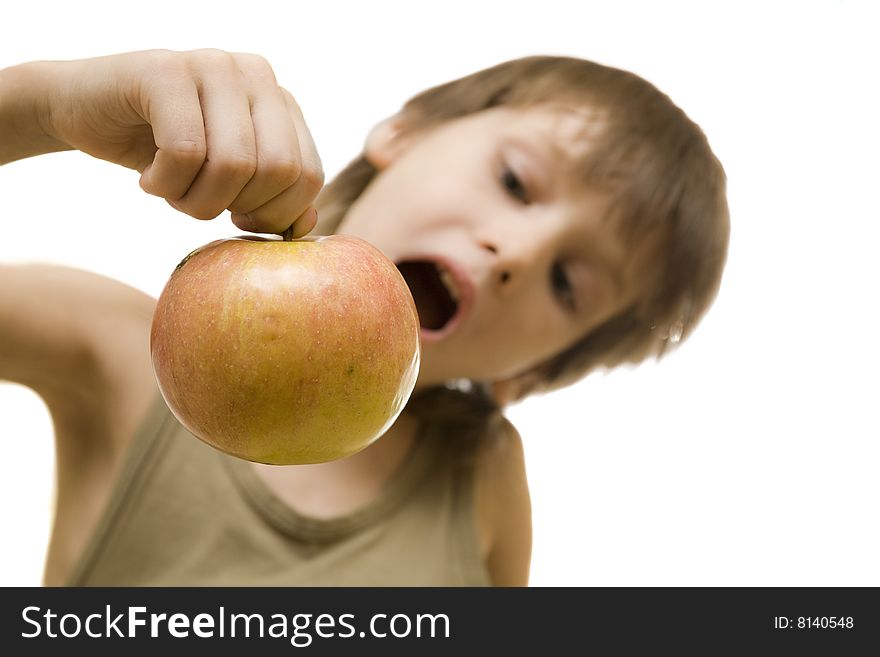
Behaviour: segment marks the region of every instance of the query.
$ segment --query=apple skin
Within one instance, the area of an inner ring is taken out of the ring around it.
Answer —
[[[420,327],[413,297],[395,265],[370,243],[351,236],[333,235],[288,241],[254,237],[240,237],[214,241],[192,252],[176,267],[158,300],[151,329],[151,357],[159,388],[170,410],[192,434],[223,452],[251,461],[270,464],[304,464],[330,461],[355,454],[382,435],[399,415],[414,388],[420,360]]]

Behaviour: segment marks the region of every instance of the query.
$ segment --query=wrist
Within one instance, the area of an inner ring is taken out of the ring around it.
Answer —
[[[72,150],[70,146],[57,137],[52,127],[54,104],[61,92],[56,67],[61,62],[31,62],[0,70],[0,164],[41,154],[66,150]]]

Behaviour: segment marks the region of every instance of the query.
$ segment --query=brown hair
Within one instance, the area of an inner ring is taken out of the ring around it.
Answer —
[[[565,57],[534,56],[507,62],[427,90],[406,102],[401,113],[410,132],[419,132],[451,120],[494,107],[525,107],[548,104],[587,108],[601,116],[601,128],[578,164],[585,183],[607,191],[612,199],[610,217],[628,244],[634,247],[651,234],[658,237],[655,284],[634,304],[588,334],[570,348],[518,377],[520,395],[549,390],[570,384],[597,368],[639,362],[651,356],[658,358],[690,334],[716,296],[727,252],[729,224],[723,169],[711,150],[704,134],[662,91],[632,73],[584,60]],[[333,233],[349,208],[374,177],[376,170],[364,156],[359,156],[326,187],[318,201],[320,221],[315,233]],[[477,384],[463,391],[446,389],[430,391],[423,399],[454,395],[472,400],[476,415],[485,416],[492,407]],[[417,406],[448,408],[433,401]],[[453,408],[464,413],[460,398]]]

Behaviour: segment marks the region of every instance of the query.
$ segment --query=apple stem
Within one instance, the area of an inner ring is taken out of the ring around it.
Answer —
[[[282,234],[283,241],[293,241],[293,224],[291,224]]]

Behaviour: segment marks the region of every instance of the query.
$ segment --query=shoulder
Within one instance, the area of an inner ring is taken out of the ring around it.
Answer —
[[[58,443],[60,458],[95,448],[104,450],[129,434],[131,416],[140,414],[144,396],[150,397],[154,384],[149,353],[149,334],[155,300],[141,291],[124,283],[95,273],[67,267],[47,265],[22,265],[4,268],[0,274],[0,297],[3,307],[0,317],[0,331],[5,343],[0,355],[7,378],[30,387],[43,397],[53,416],[57,433],[67,439]]]
[[[499,415],[477,452],[475,472],[475,503],[481,547],[493,584],[499,586],[527,586],[528,580],[532,542],[531,506],[527,477],[524,449],[520,434],[509,420]]]

